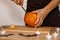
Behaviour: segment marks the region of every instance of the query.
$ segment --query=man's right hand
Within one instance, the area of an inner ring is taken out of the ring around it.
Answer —
[[[23,1],[25,0],[11,0],[14,2],[19,5],[23,6]]]

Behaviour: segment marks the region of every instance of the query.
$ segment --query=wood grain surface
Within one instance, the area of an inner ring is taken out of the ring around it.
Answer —
[[[52,27],[46,27],[34,28],[30,28],[26,26],[16,26],[15,28],[11,28],[9,27],[3,28],[7,33],[11,33],[15,35],[8,36],[4,36],[0,37],[0,40],[47,40],[46,36],[48,32],[49,33],[50,33],[52,29],[56,29]],[[35,35],[33,34],[37,31],[41,32],[41,34],[37,36],[29,36],[31,37],[19,35],[17,34],[21,34],[32,35]],[[60,40],[60,35],[56,38],[58,39],[55,39],[53,36],[52,40],[56,40]]]

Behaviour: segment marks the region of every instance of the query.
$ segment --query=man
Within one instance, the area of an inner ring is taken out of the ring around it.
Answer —
[[[38,22],[38,24],[36,24],[35,28],[36,27],[40,25],[40,26],[60,26],[60,12],[59,12],[59,7],[58,7],[58,4],[59,4],[60,0],[29,0],[27,1],[27,9],[26,12],[36,12],[38,14],[38,18],[37,21],[35,23],[37,23]],[[38,22],[39,21],[39,22]]]

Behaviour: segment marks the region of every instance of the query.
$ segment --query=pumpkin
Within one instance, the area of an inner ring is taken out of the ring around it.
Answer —
[[[36,24],[35,23],[37,19],[37,13],[33,12],[28,12],[24,17],[24,22],[30,27],[34,28]]]

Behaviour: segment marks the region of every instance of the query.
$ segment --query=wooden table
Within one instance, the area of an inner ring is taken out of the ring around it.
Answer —
[[[50,33],[52,29],[56,29],[52,27],[46,27],[34,28],[30,28],[26,26],[18,26],[14,28],[4,28],[5,31],[13,33],[20,33],[24,32],[27,33],[25,32],[29,33],[27,32],[32,33],[36,33],[34,32],[38,31],[42,33]]]
[[[8,27],[9,28],[2,28],[8,33],[13,34],[15,34],[10,36],[4,37],[6,36],[0,37],[0,40],[47,40],[46,35],[49,33],[53,33],[55,31],[55,28],[51,27],[45,27],[35,28],[31,28],[24,26],[16,26],[16,27],[12,29]],[[36,32],[39,31],[41,34],[37,36],[29,36],[31,37],[27,36],[23,36],[26,35],[34,35],[35,33]],[[58,40],[58,39],[60,40],[60,38],[59,38],[60,36],[59,34],[59,36],[57,39],[53,38],[51,39],[53,40]],[[23,35],[18,35],[20,34],[25,34]],[[54,30],[52,30],[53,28]]]

